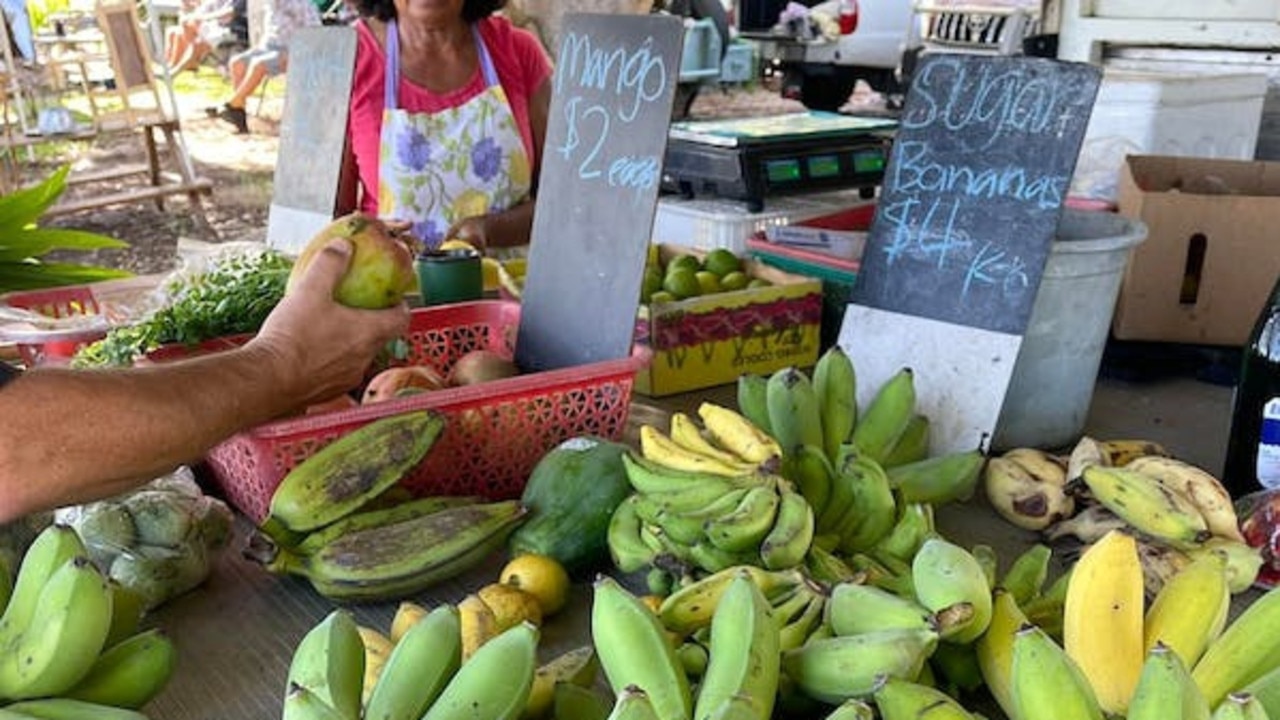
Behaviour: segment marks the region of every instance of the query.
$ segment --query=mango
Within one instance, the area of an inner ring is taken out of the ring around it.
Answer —
[[[413,254],[403,241],[395,236],[382,221],[372,216],[357,212],[337,219],[317,233],[308,243],[295,262],[286,287],[286,292],[292,289],[317,253],[334,237],[348,238],[353,244],[353,255],[348,269],[334,291],[334,299],[345,306],[366,309],[382,309],[401,303],[405,294],[416,288],[417,280],[413,265]]]

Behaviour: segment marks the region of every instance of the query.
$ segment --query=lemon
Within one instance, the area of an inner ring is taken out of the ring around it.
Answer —
[[[662,272],[656,266],[647,266],[645,270],[642,285],[641,298],[642,302],[649,302],[653,294],[662,290],[664,277]]]
[[[717,248],[709,252],[703,263],[704,268],[721,278],[725,277],[727,274],[741,270],[741,261],[732,251],[725,248]]]
[[[673,294],[664,290],[661,290],[651,295],[648,301],[651,304],[657,304],[674,302],[678,299]]]
[[[698,282],[701,289],[700,294],[704,295],[713,294],[720,292],[722,288],[720,278],[713,272],[704,270],[695,273],[695,277]]]
[[[517,555],[504,566],[500,574],[500,582],[517,588],[533,596],[541,608],[543,617],[551,616],[563,608],[567,601],[570,587],[570,579],[564,567],[553,557],[535,553]]]
[[[677,269],[668,271],[664,280],[663,289],[670,293],[677,299],[684,299],[701,294],[701,287],[695,271],[687,269]]]
[[[750,280],[746,274],[740,271],[734,271],[726,274],[720,278],[720,286],[723,291],[734,291],[741,290],[747,287]]]
[[[687,270],[692,273],[694,273],[702,269],[701,264],[696,256],[688,254],[681,254],[671,260],[666,267],[666,274],[669,275],[674,272],[680,270]]]

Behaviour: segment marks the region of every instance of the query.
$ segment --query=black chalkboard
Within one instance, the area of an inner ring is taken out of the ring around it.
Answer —
[[[629,356],[631,347],[645,258],[650,241],[675,86],[678,79],[683,32],[682,21],[672,16],[568,15],[562,32],[537,198],[515,359],[524,372],[568,367]]]
[[[925,56],[909,89],[851,301],[856,304],[1015,335],[1025,332],[1101,77],[1101,70],[1090,65],[1035,58],[933,54]]]

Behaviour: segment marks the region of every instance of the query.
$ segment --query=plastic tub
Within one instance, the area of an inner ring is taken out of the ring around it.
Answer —
[[[1141,222],[1111,213],[1065,209],[1063,214],[1045,269],[992,442],[993,450],[1021,447],[1061,448],[1073,444],[1083,431],[1129,252],[1146,238],[1147,229]]]

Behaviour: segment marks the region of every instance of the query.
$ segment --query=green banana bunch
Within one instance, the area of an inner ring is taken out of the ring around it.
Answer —
[[[818,592],[811,592],[802,610],[797,614],[789,614],[775,606],[775,619],[779,626],[779,646],[781,652],[800,647],[811,638],[822,624],[828,598]]]
[[[0,707],[0,720],[148,720],[145,715],[135,710],[62,697],[51,697],[23,701]]]
[[[1218,706],[1211,716],[1211,720],[1268,720],[1271,716],[1269,712],[1257,698],[1246,692],[1229,694]]]
[[[153,628],[138,633],[108,648],[100,655],[84,677],[69,690],[63,693],[64,697],[105,705],[136,710],[142,708],[162,691],[172,675],[176,658],[176,649],[171,639],[161,629]]]
[[[838,455],[842,444],[848,442],[857,423],[858,408],[856,398],[856,374],[853,362],[837,343],[821,355],[815,366],[812,385],[818,400],[820,422],[823,438],[822,448],[828,458],[834,460]]]
[[[735,508],[727,513],[709,518],[704,524],[703,529],[711,544],[723,551],[734,553],[758,548],[773,526],[780,502],[776,479],[749,489]]]
[[[621,695],[626,688],[634,686],[645,692],[657,716],[666,720],[690,720],[693,708],[688,679],[663,626],[656,615],[636,597],[610,577],[602,576],[595,580],[591,618],[591,632],[597,655],[615,695]]]
[[[815,510],[824,512],[829,502],[836,471],[831,461],[820,447],[804,445],[798,447],[786,460],[786,477],[794,482],[798,490]],[[815,519],[823,513],[819,512]]]
[[[459,613],[455,606],[446,604],[434,609],[416,623],[397,641],[376,682],[365,706],[363,717],[369,720],[418,720],[439,697],[461,665],[461,637]]]
[[[538,629],[530,623],[523,622],[504,631],[482,645],[456,672],[424,715],[421,720],[460,720],[464,718],[479,718],[485,720],[517,720],[525,709],[537,666]]]
[[[770,570],[781,570],[798,566],[803,563],[813,541],[816,523],[813,509],[803,495],[796,491],[790,482],[779,480],[778,487],[780,498],[774,522],[759,546],[761,560],[764,567]]]
[[[803,573],[795,568],[777,571],[747,565],[733,567],[714,573],[692,583],[685,585],[664,599],[657,613],[663,627],[683,637],[711,624],[715,609],[734,578],[741,572],[747,573],[765,597],[771,600],[802,586],[806,583]]]
[[[977,487],[987,458],[980,449],[960,451],[927,458],[889,468],[887,474],[892,486],[903,503],[928,503],[936,505],[951,502],[963,502],[971,498]]]
[[[1250,604],[1207,649],[1192,669],[1192,676],[1212,708],[1216,707],[1231,692],[1244,688],[1280,666],[1280,645],[1274,641],[1274,630],[1280,622],[1280,591],[1272,589]]]
[[[750,422],[763,431],[772,435],[767,403],[767,385],[768,379],[760,375],[752,373],[747,373],[739,376],[737,383],[737,402],[740,413]]]
[[[1062,648],[1055,643],[1043,630],[1032,625],[1026,625],[1016,633],[1013,643],[1010,676],[1010,694],[1015,716],[1020,720],[1103,720],[1103,713],[1087,679]]]
[[[398,482],[426,456],[444,428],[445,417],[432,409],[377,419],[334,440],[290,470],[273,493],[268,514],[260,528],[280,544],[291,545],[302,534],[321,528],[351,514]]]
[[[1019,630],[1030,624],[1011,593],[998,586],[993,592],[993,614],[987,629],[974,645],[978,664],[983,680],[992,696],[1006,715],[1011,718],[1017,717],[1012,698],[1012,664],[1014,640]]]
[[[782,670],[805,694],[819,701],[837,705],[849,699],[870,697],[883,678],[915,679],[938,642],[938,632],[931,630],[909,629],[889,629],[855,635],[812,638],[800,647],[784,652],[782,658]]]
[[[57,696],[72,688],[89,672],[102,651],[112,620],[111,593],[103,575],[86,557],[78,556],[64,562],[50,575],[39,591],[27,622],[20,624],[0,621],[0,647],[5,648],[4,656],[0,658],[0,698],[15,700]],[[21,570],[15,592],[25,592]]]
[[[910,420],[902,433],[885,454],[881,464],[887,469],[923,460],[929,456],[929,450],[931,422],[927,416],[916,413]]]
[[[881,557],[903,562],[910,562],[924,542],[936,532],[933,506],[928,503],[899,503],[897,520],[889,534],[876,543],[869,553],[874,557]]]
[[[1127,720],[1208,720],[1210,716],[1210,707],[1194,682],[1178,654],[1158,641],[1148,653],[1137,685],[1129,702],[1126,716]]]
[[[777,371],[769,377],[766,387],[766,397],[771,433],[782,449],[784,457],[793,453],[798,446],[807,445],[825,448],[824,434],[818,396],[810,379],[803,371],[793,367],[788,367]]]
[[[307,632],[295,647],[287,675],[284,717],[290,717],[292,705],[299,717],[307,717],[316,704],[331,709],[338,718],[358,718],[361,710],[365,655],[364,644],[353,616],[346,610],[334,610]]]
[[[874,702],[882,720],[916,720],[927,716],[931,720],[972,720],[973,716],[956,701],[945,693],[931,687],[911,681],[888,678],[874,691]]]
[[[911,368],[903,368],[878,388],[872,400],[858,420],[850,439],[860,453],[880,463],[889,453],[916,414],[916,397],[913,374]]]
[[[623,501],[615,510],[608,525],[606,537],[611,558],[615,566],[625,573],[636,572],[654,563],[658,551],[645,542],[641,535],[642,522],[636,509],[640,496],[633,494]]]
[[[666,466],[633,452],[629,452],[622,455],[625,470],[629,481],[636,492],[646,494],[668,495],[674,493],[678,494],[696,487],[708,486],[716,488],[723,492],[745,484],[751,484],[750,475],[746,474],[740,477],[730,477],[722,475],[680,469]]]
[[[457,506],[400,522],[359,530],[335,539],[305,556],[295,555],[286,548],[251,548],[248,555],[271,571],[302,575],[322,595],[331,599],[349,602],[363,602],[404,598],[475,567],[504,545],[507,537],[527,517],[527,510],[515,500]]]
[[[716,606],[710,628],[709,662],[699,685],[693,712],[693,720],[718,716],[721,707],[735,696],[746,696],[755,712],[747,716],[757,720],[769,720],[778,688],[780,653],[780,630],[772,615],[770,605],[747,571],[741,569],[735,575]]]
[[[911,598],[900,596],[878,587],[852,582],[843,582],[832,587],[826,609],[825,621],[836,635],[849,636],[892,629],[937,631],[937,623],[934,614]]]
[[[805,571],[816,581],[830,585],[846,582],[860,582],[866,578],[861,575],[846,562],[815,543],[810,548],[805,558]]]
[[[985,572],[973,554],[961,547],[936,536],[924,543],[912,561],[911,573],[916,599],[926,608],[935,613],[964,602],[973,608],[972,616],[963,622],[942,629],[942,639],[958,643],[969,643],[981,636],[990,622],[992,610],[991,589]]]
[[[1012,563],[997,585],[1009,592],[1015,602],[1021,605],[1030,601],[1039,595],[1047,578],[1052,551],[1049,546],[1037,543],[1022,552]]]
[[[877,461],[860,454],[850,454],[837,470],[836,484],[847,486],[848,504],[832,529],[839,540],[839,549],[845,553],[855,553],[868,551],[892,532],[897,516],[897,503],[887,475]]]

